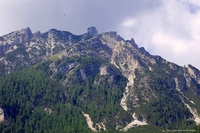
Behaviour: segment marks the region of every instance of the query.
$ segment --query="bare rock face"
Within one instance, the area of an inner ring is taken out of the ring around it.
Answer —
[[[14,70],[19,66],[28,67],[50,57],[51,56],[63,50],[67,47],[71,45],[80,41],[82,37],[81,35],[75,35],[67,31],[62,31],[54,29],[49,30],[49,31],[44,33],[40,33],[39,31],[33,34],[32,33],[30,28],[26,28],[21,30],[12,32],[6,35],[0,37],[0,67],[1,67],[0,71],[0,75],[9,73]]]
[[[22,35],[21,39],[22,37],[21,42],[22,42],[30,40],[33,36],[33,35],[30,28],[28,28],[21,30],[21,33],[20,34]]]
[[[0,123],[4,121],[4,112],[2,108],[0,108]]]
[[[191,65],[188,65],[188,71],[191,77],[195,79],[196,82],[200,84],[200,74],[199,70]]]
[[[200,113],[199,109],[200,85],[200,71],[192,66],[190,65],[186,68],[167,61],[161,57],[152,55],[146,51],[144,47],[138,47],[134,39],[129,40],[125,40],[114,31],[106,32],[99,34],[95,27],[89,27],[86,33],[79,35],[74,35],[69,32],[52,29],[45,33],[35,32],[37,33],[32,34],[30,29],[28,28],[5,35],[0,38],[0,75],[6,74],[13,71],[18,66],[28,67],[45,60],[52,61],[49,65],[51,78],[60,77],[60,82],[70,88],[72,84],[84,83],[86,79],[91,79],[93,81],[88,85],[92,86],[105,85],[112,90],[121,88],[120,93],[116,92],[119,97],[117,97],[118,103],[121,109],[115,117],[109,118],[102,116],[101,120],[95,123],[104,123],[106,128],[109,123],[114,123],[116,129],[121,126],[125,131],[137,125],[156,125],[162,127],[165,122],[169,119],[173,121],[190,119],[199,124],[200,118],[198,117]],[[107,101],[103,98],[88,100],[86,95],[80,100],[87,102],[92,102],[97,107],[106,104]],[[5,109],[0,108],[0,122],[4,120],[4,113],[6,117],[8,111]],[[166,116],[166,120],[160,120],[160,118],[153,118],[153,116],[157,116],[157,112],[161,116]],[[184,117],[179,117],[179,115],[172,116],[169,111],[184,115]],[[171,106],[164,111],[161,108]],[[3,67],[5,67],[5,71],[4,73]],[[44,110],[48,111],[48,108]],[[94,89],[94,94],[96,93]]]
[[[22,43],[29,40],[33,37],[33,35],[30,29],[31,28],[27,28],[23,29],[19,31],[15,31],[1,37],[2,39],[0,41],[0,45],[9,45],[7,44],[12,45],[18,43]]]
[[[11,33],[7,34],[9,35],[5,35],[1,37],[0,38],[0,59],[5,53],[5,52],[12,48],[13,48],[13,47],[15,44],[19,44],[30,40],[33,36],[32,32],[31,32],[30,28],[26,28],[24,29],[23,29],[19,31],[15,31]]]
[[[98,32],[96,28],[94,27],[90,27],[87,29],[88,35],[89,37],[93,37],[98,35]]]

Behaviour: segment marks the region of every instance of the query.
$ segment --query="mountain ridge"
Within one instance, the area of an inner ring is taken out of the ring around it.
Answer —
[[[43,33],[38,32],[34,33],[28,28],[13,32],[7,35],[0,37],[0,75],[12,75],[13,71],[18,71],[29,66],[31,70],[36,69],[42,71],[48,75],[48,77],[64,87],[60,91],[64,93],[68,103],[81,110],[84,117],[89,115],[95,124],[89,127],[92,131],[107,130],[128,131],[134,130],[134,127],[148,125],[166,129],[170,128],[177,129],[184,125],[198,125],[200,122],[199,94],[200,96],[200,71],[191,65],[182,67],[166,60],[159,56],[150,55],[143,47],[138,47],[133,38],[130,40],[125,40],[114,31],[99,33],[95,27],[89,27],[86,33],[79,35],[75,35],[69,32],[52,29],[47,32]],[[0,107],[9,104],[2,102]],[[39,104],[35,106],[40,106],[47,108]],[[91,106],[87,109],[85,105]],[[91,113],[92,110],[98,113]],[[6,91],[2,87],[1,91]],[[111,108],[106,105],[111,105]]]

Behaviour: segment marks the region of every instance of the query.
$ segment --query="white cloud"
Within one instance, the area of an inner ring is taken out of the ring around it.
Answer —
[[[161,5],[153,10],[147,10],[142,13],[138,12],[137,19],[138,24],[133,26],[137,26],[137,30],[133,32],[133,27],[124,25],[122,24],[118,26],[120,33],[125,35],[126,39],[130,38],[131,36],[135,38],[136,43],[140,46],[144,46],[149,52],[156,55],[160,55],[164,58],[170,61],[177,63],[182,66],[190,63],[191,64],[199,68],[200,68],[200,63],[197,61],[200,56],[200,16],[200,12],[198,7],[200,3],[199,1],[191,0],[163,0]],[[191,12],[192,9],[188,10],[188,8],[192,8],[190,4],[193,4],[193,7],[195,7],[195,12]],[[122,22],[126,22],[125,18]]]
[[[200,56],[200,0],[126,0],[129,2],[119,1],[114,1],[116,2],[105,0],[98,1],[90,0],[79,1],[69,0],[15,0],[0,0],[0,14],[1,18],[0,25],[1,26],[0,35],[6,34],[15,30],[19,30],[23,28],[30,27],[33,32],[39,30],[44,32],[52,28],[69,31],[75,34],[83,34],[89,26],[96,26],[99,32],[110,31],[116,30],[120,35],[126,39],[134,38],[138,45],[143,47],[152,54],[159,55],[168,60],[182,65],[190,63],[200,69],[200,63],[197,61]]]
[[[200,1],[198,0],[181,0],[184,2],[193,4],[199,7],[200,7]]]
[[[132,28],[136,26],[138,26],[138,20],[133,18],[128,18],[123,21],[123,26],[126,28]]]

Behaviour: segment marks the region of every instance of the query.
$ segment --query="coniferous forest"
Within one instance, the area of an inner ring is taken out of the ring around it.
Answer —
[[[142,46],[140,49],[133,39],[126,41],[115,32],[106,32],[99,35],[95,27],[90,27],[87,33],[80,35],[74,35],[69,32],[52,29],[45,33],[32,34],[29,28],[19,31],[13,32],[0,38],[0,53],[0,108],[1,112],[0,117],[0,132],[5,133],[85,133],[96,132],[117,133],[122,132],[149,133],[172,132],[170,131],[183,132],[200,132],[200,127],[198,124],[200,110],[199,106],[200,102],[200,71],[191,65],[182,67],[167,61],[159,56],[150,55]]]

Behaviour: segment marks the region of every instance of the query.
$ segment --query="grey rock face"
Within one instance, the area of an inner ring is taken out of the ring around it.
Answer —
[[[136,44],[134,39],[132,37],[131,40],[127,40],[127,42],[131,43],[136,49],[138,49],[138,45]]]
[[[4,121],[4,112],[2,108],[0,106],[0,123]]]
[[[117,32],[106,32],[99,35],[96,27],[88,27],[87,33],[77,36],[69,32],[52,29],[45,33],[36,32],[34,35],[29,28],[14,32],[4,36],[0,37],[0,68],[5,67],[6,73],[10,72],[15,69],[16,66],[20,65],[24,67],[30,66],[36,63],[50,58],[50,60],[55,61],[49,65],[51,72],[53,76],[62,73],[64,78],[62,84],[68,85],[81,82],[88,78],[94,79],[94,85],[107,84],[112,89],[120,82],[120,88],[123,88],[123,97],[120,103],[121,106],[128,115],[127,116],[119,115],[120,116],[127,117],[135,114],[141,117],[137,119],[146,122],[150,124],[154,124],[151,118],[152,114],[148,111],[147,106],[157,105],[157,103],[152,103],[152,101],[159,100],[167,101],[171,100],[170,103],[176,103],[171,106],[180,105],[178,110],[182,113],[181,110],[183,108],[187,114],[187,120],[192,116],[199,119],[194,112],[197,110],[197,116],[200,114],[199,107],[200,87],[200,71],[189,64],[188,68],[184,68],[175,64],[168,62],[159,56],[154,56],[148,53],[142,46],[140,49],[133,39],[126,41],[117,34]],[[71,61],[67,61],[60,64],[57,62],[59,57],[61,62],[66,58],[74,57],[78,58]],[[121,121],[122,124],[116,124],[123,126],[131,122],[133,118],[128,117],[131,119],[126,118],[125,122]],[[137,111],[140,107],[144,112]],[[163,102],[163,106],[169,105],[167,103]],[[88,57],[95,57],[95,60]],[[78,59],[82,59],[85,58],[82,62]],[[0,74],[4,72],[0,70]],[[197,119],[195,122],[198,124]],[[120,123],[119,121],[115,123]]]
[[[1,37],[0,38],[0,67],[1,67],[0,71],[0,75],[3,73],[8,73],[16,69],[17,66],[21,66],[26,67],[30,66],[42,60],[47,59],[51,56],[63,50],[71,45],[80,41],[82,37],[81,35],[79,36],[66,31],[62,31],[54,29],[49,30],[49,31],[44,33],[40,33],[39,31],[33,34],[32,33],[29,27],[21,30],[12,32],[8,34]]]
[[[33,35],[30,28],[26,28],[26,29],[21,30],[22,38],[22,42],[30,40],[33,36]]]
[[[8,44],[12,45],[18,43],[22,43],[29,40],[33,37],[33,35],[30,29],[31,28],[26,28],[19,31],[15,31],[1,37],[2,38],[4,38],[0,41],[0,45],[4,45]]]
[[[98,32],[96,28],[94,27],[89,27],[87,30],[89,36],[92,37],[99,35],[98,34]]]

